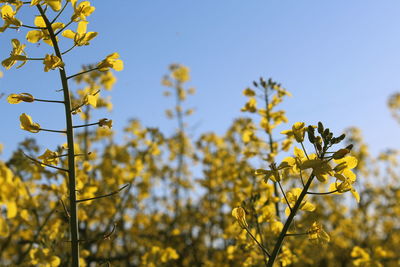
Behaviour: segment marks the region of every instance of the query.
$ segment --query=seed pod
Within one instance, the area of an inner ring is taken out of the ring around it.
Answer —
[[[315,141],[315,138],[314,129],[310,124],[307,129],[308,137],[308,138],[311,144],[312,142],[312,145]]]
[[[345,148],[346,149],[341,149],[335,152],[332,157],[334,158],[332,159],[340,159],[342,158],[350,152],[350,150],[349,150]]]
[[[321,135],[323,133],[324,129],[323,124],[320,122],[318,122],[318,131]]]
[[[262,87],[266,89],[267,85],[264,79],[261,77],[260,79],[260,83]]]
[[[344,134],[341,135],[337,138],[341,141],[344,140],[344,139],[346,135]]]
[[[258,85],[256,81],[253,81],[253,85],[256,87],[258,87]]]
[[[350,151],[351,151],[354,145],[352,144],[349,145],[345,148],[348,149]]]

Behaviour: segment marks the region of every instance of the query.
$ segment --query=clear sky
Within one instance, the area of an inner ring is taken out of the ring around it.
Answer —
[[[333,1],[200,0],[145,0],[93,0],[96,10],[89,18],[88,30],[100,32],[89,47],[75,49],[65,57],[69,75],[79,70],[82,64],[97,62],[112,52],[119,52],[125,63],[125,70],[116,74],[118,82],[111,93],[114,105],[111,117],[118,132],[125,126],[130,117],[140,118],[145,126],[158,127],[167,132],[173,132],[176,123],[165,118],[163,110],[173,106],[172,100],[162,96],[163,88],[159,82],[170,63],[181,63],[190,67],[192,79],[188,85],[196,87],[198,93],[187,102],[197,110],[190,123],[197,126],[195,134],[207,131],[224,132],[235,117],[241,116],[240,109],[246,100],[241,91],[260,76],[273,78],[294,94],[282,107],[287,109],[290,125],[299,120],[313,125],[319,120],[338,133],[348,126],[356,126],[362,129],[367,142],[372,146],[372,151],[376,153],[390,147],[400,148],[400,127],[391,117],[386,105],[389,95],[400,90],[400,1],[337,0]],[[2,158],[6,159],[15,148],[17,143],[27,136],[36,137],[43,146],[51,149],[64,142],[63,138],[50,133],[32,134],[19,129],[19,115],[24,112],[29,114],[45,128],[64,128],[62,106],[41,103],[9,105],[4,96],[0,100],[1,122],[0,142],[5,146]],[[39,98],[56,98],[62,96],[54,91],[60,88],[57,71],[43,73],[41,62],[28,62],[21,70],[5,71],[0,83],[0,93],[29,92]],[[0,59],[6,58],[11,50],[10,38],[17,38],[29,46],[28,55],[32,57],[40,57],[51,49],[45,44],[38,46],[25,41],[26,30],[19,31],[9,30],[4,34],[0,34]],[[26,24],[33,24],[28,15],[21,12],[20,19]],[[71,45],[67,39],[63,47],[67,48]]]

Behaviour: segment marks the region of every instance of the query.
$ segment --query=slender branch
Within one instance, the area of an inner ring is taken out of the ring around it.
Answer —
[[[73,22],[72,19],[71,21],[67,23],[64,27],[57,31],[54,35],[56,36],[60,33]]]
[[[66,102],[62,101],[54,100],[49,100],[39,99],[35,98],[34,101],[42,102],[55,103],[60,103],[64,104]]]
[[[64,55],[70,51],[77,46],[76,45],[75,43],[72,47],[65,51],[60,54]]]
[[[40,128],[41,131],[44,131],[58,133],[65,133],[63,134],[67,133],[67,131],[55,130],[48,129]]]
[[[63,207],[63,209],[65,213],[67,218],[69,219],[71,217],[69,213],[63,200],[61,198],[60,201]]]
[[[70,1],[66,1],[64,5],[61,10],[60,10],[56,16],[51,22],[52,25],[59,17],[63,12],[67,6],[69,2]]]
[[[88,201],[89,201],[93,200],[107,197],[117,194],[123,190],[131,184],[127,184],[117,190],[107,194],[95,197],[84,199],[76,200],[77,203]]]
[[[41,27],[31,26],[23,24],[20,26],[23,27],[33,29],[41,30],[46,29],[45,27]]]
[[[337,189],[329,192],[320,192],[322,193],[318,192],[309,192],[308,190],[307,194],[320,195],[325,195],[332,194],[338,191]]]
[[[299,172],[301,180],[303,187],[304,189],[305,185],[302,174],[302,170],[300,168],[300,172]]]
[[[26,58],[26,60],[33,60],[42,61],[45,59],[43,58]]]
[[[291,212],[292,212],[292,209],[290,204],[282,187],[280,182],[279,181],[277,182],[283,195],[286,202]]]
[[[52,168],[56,169],[61,171],[68,172],[68,170],[63,168],[59,167],[44,163],[34,158],[27,155],[22,151],[22,154],[26,157],[32,161],[41,165],[42,165]]]
[[[266,249],[265,247],[264,249],[264,245],[263,247],[259,242],[253,235],[247,227],[244,228],[251,237],[257,244],[263,252],[264,253],[269,257],[271,257],[271,255]]]
[[[83,74],[93,71],[98,70],[98,67],[95,68],[87,70],[81,72],[67,77],[67,79],[70,79]]]
[[[304,146],[303,142],[300,142],[300,143],[305,154],[308,160],[309,160],[309,158],[306,150]]]
[[[93,123],[81,125],[73,126],[73,128],[78,128],[90,126],[98,125],[100,123],[98,122],[94,123]]]

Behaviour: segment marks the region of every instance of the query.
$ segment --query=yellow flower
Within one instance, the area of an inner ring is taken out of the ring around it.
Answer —
[[[297,201],[302,191],[302,189],[300,188],[293,188],[286,193],[286,198],[289,203],[291,207],[293,207]],[[305,197],[299,207],[301,209],[299,210],[309,211],[311,211],[310,212],[315,210],[315,205],[307,201]],[[290,213],[290,208],[286,206],[285,213],[288,217]],[[286,203],[285,197],[280,200],[284,203]]]
[[[306,129],[305,124],[304,122],[296,122],[292,127],[292,129],[290,130],[286,130],[281,132],[281,134],[285,134],[289,137],[294,137],[296,141],[300,143],[303,142]]]
[[[329,177],[329,176],[333,176],[334,174],[333,170],[329,164],[328,161],[319,159],[317,158],[313,158],[315,159],[310,159],[306,160],[300,165],[300,169],[302,170],[306,169],[311,168],[313,169],[313,173],[317,179],[321,182],[325,182]]]
[[[59,257],[52,255],[52,253],[50,249],[46,248],[32,248],[29,252],[29,254],[31,261],[30,263],[36,266],[55,267],[60,265],[61,264],[61,260]]]
[[[100,119],[99,122],[99,126],[102,127],[106,126],[107,127],[110,129],[112,128],[112,120],[106,119],[108,118],[102,118],[104,119]]]
[[[245,212],[243,208],[239,207],[237,207],[232,210],[232,216],[235,217],[239,224],[242,228],[247,228],[248,226],[245,216]]]
[[[109,55],[104,59],[104,60],[99,63],[97,67],[99,71],[106,71],[112,68],[117,71],[120,71],[124,69],[123,61],[119,59],[119,54],[117,53],[113,53]]]
[[[245,105],[241,110],[242,112],[246,112],[247,111],[251,113],[255,113],[257,110],[257,102],[255,98],[254,97],[250,97],[248,101],[248,103],[247,101]]]
[[[46,72],[50,71],[48,70],[53,70],[57,68],[61,68],[64,67],[64,63],[62,62],[60,58],[52,54],[52,55],[47,54],[44,59],[43,64],[45,65],[44,70]]]
[[[22,61],[22,63],[16,68],[19,68],[23,66],[26,62],[27,58],[24,49],[26,45],[21,45],[21,44],[18,39],[12,39],[11,41],[13,48],[10,54],[10,57],[2,61],[2,66],[6,68],[6,69],[10,69],[17,61]]]
[[[42,3],[47,5],[49,6],[56,12],[60,10],[62,6],[61,2],[63,1],[61,0],[31,0],[31,6],[37,5]]]
[[[190,75],[189,73],[190,71],[188,67],[180,65],[173,65],[173,68],[171,76],[179,82],[183,83],[188,81],[190,79]]]
[[[248,88],[247,88],[243,91],[243,95],[245,96],[252,97],[256,95],[254,91],[252,89]]]
[[[71,0],[71,3],[73,7],[74,11],[73,16],[72,14],[71,20],[76,22],[79,21],[85,21],[87,16],[89,16],[95,9],[96,8],[90,5],[92,4],[88,1],[84,1],[77,5],[77,0]]]
[[[34,133],[36,133],[40,131],[40,126],[38,123],[34,123],[32,120],[32,118],[28,115],[24,113],[20,115],[20,125],[21,129]]]
[[[7,98],[8,103],[13,104],[17,104],[21,102],[32,102],[34,101],[34,97],[31,94],[27,93],[23,93],[19,94],[10,94]]]
[[[330,185],[330,190],[334,191],[336,189],[338,193],[342,193],[350,191],[358,203],[360,201],[360,197],[358,192],[354,189],[352,185],[356,182],[356,175],[350,170],[357,166],[358,160],[352,156],[348,156],[338,160],[333,161],[338,164],[333,170],[335,171],[334,177],[337,179],[336,182]]]
[[[97,105],[97,103],[99,96],[99,94],[97,93],[95,94],[86,94],[83,100],[83,104],[86,105],[90,105],[94,107],[98,106]]]
[[[13,26],[20,27],[22,24],[22,22],[16,18],[15,17],[15,16],[17,12],[13,10],[13,8],[9,5],[5,5],[3,6],[2,6],[0,11],[1,17],[4,21],[4,23],[2,27],[0,27],[0,33],[5,31],[10,25],[15,25]]]
[[[73,32],[73,31],[68,29],[63,32],[62,35],[63,36],[70,39],[73,39],[76,45],[78,46],[89,45],[89,42],[99,34],[96,32],[86,32],[87,30],[87,26],[88,22],[86,21],[80,21],[77,28],[77,32]]]
[[[328,234],[323,230],[322,225],[321,225],[316,222],[315,221],[309,229],[308,229],[307,233],[310,241],[319,242],[319,241],[328,242],[330,241],[330,238]]]
[[[270,179],[275,182],[279,182],[281,179],[279,171],[284,169],[293,167],[295,163],[294,159],[290,157],[286,157],[278,167],[275,163],[270,164],[270,166],[271,170],[258,169],[253,173],[256,175],[264,175],[264,182],[267,182],[269,178]]]
[[[42,29],[38,30],[33,30],[28,32],[26,36],[27,41],[32,43],[36,43],[42,40],[46,43],[51,46],[53,46],[50,36],[50,35],[47,29]],[[42,28],[46,28],[46,25],[44,20],[42,16],[36,16],[34,22],[35,26],[38,27]],[[64,27],[64,23],[56,22],[51,25],[54,32]],[[58,41],[58,37],[56,37],[57,42]]]
[[[37,158],[41,160],[42,160],[43,163],[48,164],[52,164],[57,165],[59,160],[58,153],[50,150],[48,149],[46,149],[46,150],[42,155]]]

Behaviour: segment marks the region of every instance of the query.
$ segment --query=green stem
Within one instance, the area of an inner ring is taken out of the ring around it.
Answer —
[[[274,247],[273,251],[270,258],[269,259],[268,263],[268,267],[273,267],[273,265],[277,257],[285,237],[288,230],[296,214],[299,209],[302,202],[307,193],[308,190],[315,176],[312,174],[309,178],[306,184],[296,202],[292,209],[291,213],[287,219]]]
[[[68,159],[68,178],[70,213],[71,217],[69,222],[70,226],[71,242],[71,249],[72,267],[79,267],[79,236],[77,211],[76,192],[75,162],[74,140],[74,136],[71,111],[71,100],[68,85],[68,81],[65,68],[59,68],[59,72],[63,90],[66,122],[67,130]],[[44,20],[52,42],[56,56],[62,60],[62,56],[58,44],[56,37],[50,22],[45,14],[45,12],[40,5],[36,5],[39,11]]]
[[[270,113],[269,106],[268,87],[267,87],[265,88],[264,89],[264,96],[266,113],[265,113],[268,125],[270,125],[271,118]],[[274,154],[274,148],[273,143],[274,143],[271,131],[269,131],[266,129],[264,129],[264,130],[268,137],[268,141],[271,155]],[[275,205],[276,215],[279,221],[280,219],[279,202],[275,202]],[[274,188],[274,195],[279,198],[277,182],[273,182]]]

